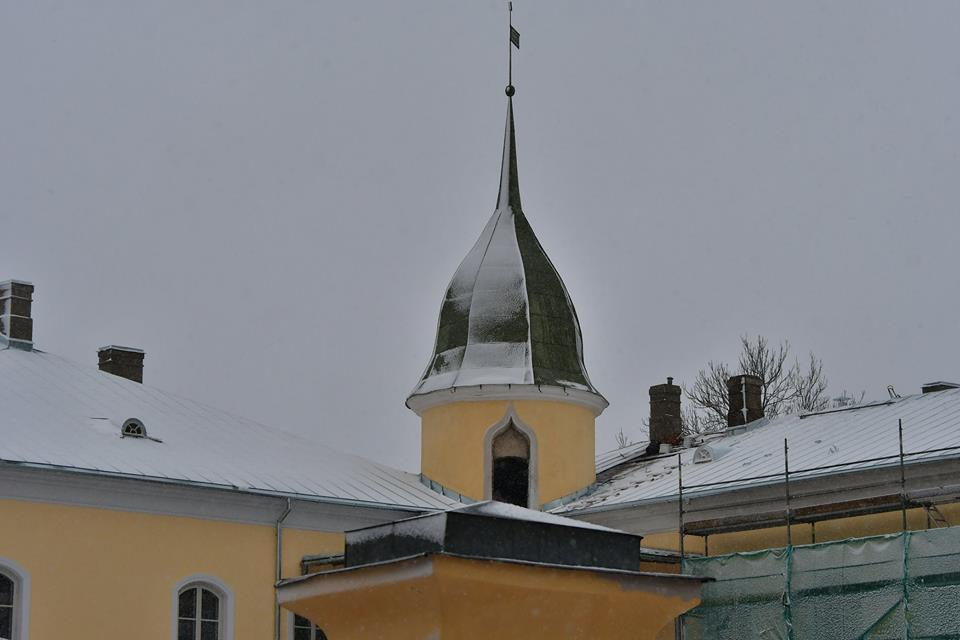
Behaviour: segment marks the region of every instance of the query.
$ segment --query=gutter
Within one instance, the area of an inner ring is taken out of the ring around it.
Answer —
[[[797,474],[796,483],[847,476],[857,473],[865,473],[895,469],[900,465],[895,456],[886,456],[882,458],[860,460],[818,468],[791,470],[791,480]],[[713,483],[706,485],[694,485],[690,491],[684,490],[684,498],[714,497],[739,491],[773,487],[783,484],[784,473],[780,472],[757,476]],[[657,504],[676,503],[679,498],[677,493],[668,494],[616,503],[601,504],[580,508],[550,511],[555,515],[577,519],[581,516],[612,511],[616,511]],[[960,455],[944,455],[934,456],[928,455],[956,447],[928,451],[912,452],[904,455],[917,457],[918,459],[904,462],[907,468],[921,468],[926,464],[954,461],[958,460]],[[860,488],[884,486],[886,482],[868,482]],[[891,462],[883,464],[870,464],[872,461],[891,459]],[[834,472],[833,468],[848,467]],[[833,492],[829,490],[809,495]],[[706,489],[697,490],[701,486]],[[870,466],[856,466],[866,464]]]
[[[46,469],[89,476],[131,480],[185,487],[219,490],[250,495],[287,498],[324,504],[411,512],[417,514],[444,510],[456,504],[441,506],[425,506],[405,505],[336,497],[243,487],[223,483],[205,482],[123,472],[114,472],[91,468],[57,464],[0,458],[0,465],[36,469]]]
[[[275,566],[275,583],[279,583],[282,577],[282,525],[293,509],[293,504],[291,498],[287,497],[286,502],[285,509],[275,523],[276,545]],[[280,604],[276,600],[274,614],[274,640],[280,640],[281,634],[281,617]]]

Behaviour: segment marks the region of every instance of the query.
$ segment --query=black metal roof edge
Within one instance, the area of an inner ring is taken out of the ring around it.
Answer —
[[[554,564],[520,560],[467,555],[441,551],[422,553],[366,564],[336,569],[329,571],[319,572],[281,580],[275,583],[276,588],[310,581],[319,577],[352,572],[363,569],[404,563],[431,557],[448,557],[478,561],[576,571],[585,571],[628,576],[647,576],[685,581],[704,582],[712,581],[712,578],[683,574],[626,570],[600,567]]]

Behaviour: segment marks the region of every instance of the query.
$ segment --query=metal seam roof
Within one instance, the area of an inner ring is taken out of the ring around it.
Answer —
[[[496,209],[476,242],[459,266],[447,289],[440,311],[436,339],[430,362],[410,397],[441,390],[481,385],[548,385],[581,390],[599,396],[589,378],[584,364],[581,331],[576,312],[564,283],[534,233],[522,210],[518,183],[516,149],[512,99],[508,100],[500,186]]]
[[[204,486],[219,486],[259,493],[299,496],[309,499],[428,510],[457,504],[421,485],[416,475],[340,452],[306,438],[272,428],[160,390],[86,367],[47,352],[0,348],[0,436],[0,461],[125,477],[135,477]],[[133,416],[143,421],[148,435],[161,441],[119,436],[123,421]]]
[[[783,442],[786,437],[789,442],[791,477],[827,476],[859,469],[872,469],[897,463],[877,459],[899,454],[898,419],[903,421],[904,452],[910,454],[937,448],[960,447],[960,388],[910,396],[891,402],[863,405],[848,411],[786,416],[763,420],[710,441],[708,445],[720,447],[720,454],[709,462],[693,464],[694,448],[681,450],[678,454],[683,466],[684,495],[694,495],[697,485],[722,482],[731,484],[710,488],[714,492],[783,481],[776,476],[783,474]],[[609,479],[597,484],[587,495],[554,510],[559,513],[623,507],[675,497],[678,491],[677,467],[678,455],[671,455],[629,463]],[[960,456],[960,451],[910,456],[906,463]],[[832,469],[803,473],[803,469],[811,469],[834,464],[850,465]]]

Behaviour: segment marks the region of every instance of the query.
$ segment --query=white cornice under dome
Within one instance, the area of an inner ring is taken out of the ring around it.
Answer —
[[[565,402],[577,405],[589,409],[595,416],[599,416],[609,405],[608,401],[599,394],[572,388],[548,385],[493,384],[455,387],[409,397],[405,404],[419,416],[425,411],[434,407],[461,401],[470,402],[494,400],[545,400]]]

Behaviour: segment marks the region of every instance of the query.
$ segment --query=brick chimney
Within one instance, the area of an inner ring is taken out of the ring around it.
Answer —
[[[138,383],[142,383],[143,377],[143,364],[145,353],[139,349],[114,345],[108,345],[98,349],[99,370],[104,372],[123,377]]]
[[[667,444],[675,446],[680,444],[682,439],[681,402],[681,388],[677,385],[673,385],[673,377],[668,377],[666,384],[653,385],[649,388],[650,402],[650,411],[649,430],[650,444],[647,449],[648,454],[656,454],[660,452],[660,445]]]
[[[8,280],[0,283],[0,345],[28,350],[32,350],[32,319],[31,315],[32,295],[34,288],[31,283],[17,280]]]
[[[727,381],[727,386],[729,401],[729,409],[727,417],[727,423],[729,427],[743,425],[763,417],[762,398],[762,380],[757,376],[745,374],[730,377]]]

